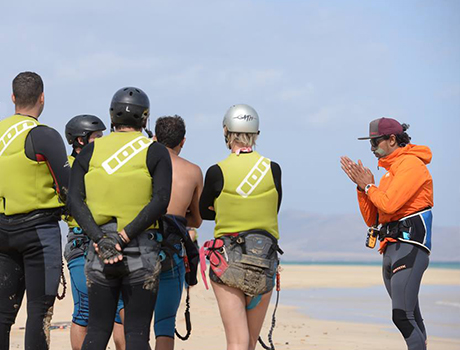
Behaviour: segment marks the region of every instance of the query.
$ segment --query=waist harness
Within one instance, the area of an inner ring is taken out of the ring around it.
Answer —
[[[18,214],[10,215],[0,214],[0,225],[3,230],[11,232],[26,229],[43,223],[52,222],[56,222],[61,220],[62,208],[54,208],[52,209],[38,209],[25,214]]]
[[[165,260],[161,263],[164,266],[162,271],[168,270],[174,266],[174,260],[171,256],[175,253],[183,259],[186,270],[185,279],[188,285],[192,286],[197,284],[197,275],[199,260],[199,252],[196,246],[191,239],[186,228],[187,221],[183,217],[166,214],[162,218],[160,224],[164,237],[161,243],[162,249],[165,253]]]
[[[266,293],[273,289],[275,276],[279,262],[277,253],[283,254],[275,238],[267,232],[262,230],[253,230],[245,232],[236,233],[223,236],[210,241],[205,242],[200,251],[200,256],[203,280],[207,289],[209,289],[207,284],[206,277],[204,272],[206,268],[204,256],[210,261],[211,270],[221,283],[242,290],[247,296],[254,296]]]
[[[424,248],[429,252],[431,248],[431,238],[432,216],[431,207],[410,215],[399,220],[383,224],[380,230],[379,238],[382,242],[386,238],[391,238],[410,243],[422,246]]]
[[[64,249],[64,257],[67,262],[69,262],[74,259],[86,254],[90,239],[83,231],[80,227],[75,227],[70,229],[67,237],[68,241]]]

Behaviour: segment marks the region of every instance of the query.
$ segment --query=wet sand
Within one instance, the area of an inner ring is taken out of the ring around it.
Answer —
[[[308,314],[300,312],[297,307],[280,304],[276,315],[277,323],[273,336],[276,349],[304,350],[308,349],[377,350],[393,350],[406,348],[403,338],[394,328],[376,323],[363,324],[310,318]],[[337,288],[363,288],[380,285],[383,287],[380,272],[381,268],[377,266],[356,266],[284,265],[281,277],[282,289]],[[225,336],[214,296],[211,290],[207,291],[201,282],[191,289],[191,314],[193,330],[190,339],[184,342],[176,338],[176,350],[206,350],[225,349]],[[65,325],[62,329],[56,328],[51,331],[51,350],[70,350],[69,327],[73,305],[70,289],[64,301],[56,301],[52,325]],[[460,286],[460,270],[429,268],[424,277],[423,285]],[[24,302],[11,334],[11,349],[23,349],[24,326],[26,314]],[[428,337],[429,350],[460,350],[460,339]],[[183,314],[184,304],[183,302],[177,316],[177,326],[183,335],[185,332],[185,323]],[[271,316],[274,305],[272,304],[268,311],[262,334],[265,340],[271,321]],[[111,341],[107,349],[116,349]],[[154,346],[153,331],[151,337],[152,349]]]

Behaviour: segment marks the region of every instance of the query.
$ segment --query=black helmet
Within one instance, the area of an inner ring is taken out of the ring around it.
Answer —
[[[125,125],[135,127],[145,127],[145,121],[149,116],[149,110],[150,104],[148,96],[139,88],[131,87],[124,87],[117,91],[113,96],[110,107],[110,113],[112,125]]]
[[[90,134],[95,131],[103,131],[107,129],[101,119],[96,116],[92,115],[85,114],[83,115],[78,115],[74,117],[66,124],[65,131],[65,135],[68,143],[74,147],[82,147],[82,145],[78,143],[77,138],[82,136],[84,144],[83,146],[87,144]]]

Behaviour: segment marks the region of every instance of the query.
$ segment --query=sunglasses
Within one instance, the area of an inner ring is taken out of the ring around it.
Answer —
[[[388,137],[387,136],[383,136],[381,137],[370,139],[371,146],[375,148],[377,148],[380,143],[384,140],[388,139]]]

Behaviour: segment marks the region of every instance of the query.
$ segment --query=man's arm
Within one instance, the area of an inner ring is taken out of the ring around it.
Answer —
[[[389,187],[385,192],[374,186],[370,187],[368,191],[368,196],[371,202],[382,212],[388,214],[393,214],[398,211],[401,207],[419,191],[423,184],[431,178],[427,168],[423,162],[414,156],[415,157],[407,157],[402,161],[393,177]]]
[[[88,171],[89,163],[93,153],[94,148],[94,144],[90,143],[82,149],[82,150],[75,160],[72,167],[67,206],[71,214],[75,219],[79,225],[84,231],[94,242],[98,242],[103,235],[102,231],[96,223],[85,201],[86,197],[85,183],[84,179],[85,175]]]
[[[201,215],[200,217],[199,201],[203,188],[203,178],[201,170],[197,165],[193,165],[194,169],[194,175],[196,183],[196,187],[195,187],[192,199],[186,215],[187,222],[187,226],[197,228],[201,226],[202,220]]]
[[[172,178],[172,168],[170,156],[165,146],[157,142],[155,142],[149,146],[147,154],[147,166],[152,178],[152,196],[151,200],[129,224],[124,229],[127,236],[131,239],[147,229],[149,227],[164,214],[166,213],[171,194]]]
[[[203,190],[200,199],[199,205],[200,213],[201,217],[205,220],[215,220],[215,211],[211,209],[214,205],[214,201],[220,194],[223,188],[223,175],[222,171],[217,164],[210,167],[207,172],[205,176],[205,180]]]
[[[271,161],[271,168],[275,187],[278,193],[278,213],[280,208],[282,199],[282,194],[281,175],[282,175],[281,168],[276,162]]]
[[[362,216],[368,227],[372,227],[376,224],[377,214],[377,209],[374,204],[373,204],[365,193],[364,191],[359,191],[361,190],[357,189],[357,193],[359,206]]]
[[[69,167],[65,146],[61,136],[57,131],[49,127],[43,125],[39,125],[31,130],[26,138],[25,147],[26,156],[30,159],[36,161],[45,161],[54,180],[56,187],[56,191],[63,202],[67,201],[66,200],[70,175],[70,165]]]

